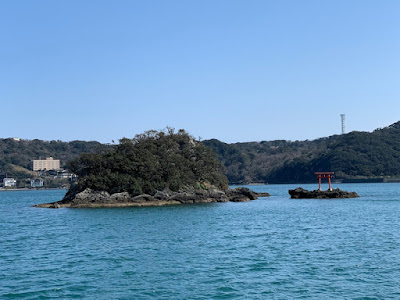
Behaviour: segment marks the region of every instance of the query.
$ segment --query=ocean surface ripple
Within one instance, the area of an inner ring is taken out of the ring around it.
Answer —
[[[358,192],[361,198],[330,200],[290,200],[287,191],[296,185],[264,185],[250,186],[257,191],[268,192],[273,196],[249,202],[235,203],[222,203],[140,208],[56,209],[32,208],[33,204],[55,201],[62,198],[66,191],[14,191],[0,192],[0,299],[272,299],[400,299],[400,183],[381,184],[341,184],[339,188]],[[314,189],[316,185],[302,187]]]

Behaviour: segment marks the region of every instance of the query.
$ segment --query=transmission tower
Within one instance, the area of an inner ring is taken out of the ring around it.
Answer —
[[[341,133],[344,134],[345,134],[345,114],[340,114],[341,118]]]

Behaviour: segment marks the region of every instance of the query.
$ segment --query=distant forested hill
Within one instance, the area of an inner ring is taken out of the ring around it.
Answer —
[[[355,179],[379,177],[400,176],[400,121],[385,128],[378,129],[371,133],[367,132],[353,132],[310,141],[273,141],[227,144],[214,139],[205,141],[204,144],[215,151],[225,167],[225,171],[230,183],[266,182],[271,183],[308,182],[315,180],[314,171],[335,171],[336,178]]]
[[[75,141],[67,142],[57,141],[27,140],[17,140],[10,138],[0,139],[0,176],[6,173],[10,176],[14,176],[18,178],[24,177],[24,169],[32,170],[32,160],[41,158],[44,159],[51,156],[55,159],[60,159],[61,163],[61,166],[65,166],[67,162],[78,157],[83,153],[91,153],[98,152],[110,147],[110,145],[106,145],[93,141],[88,142],[84,141]]]
[[[400,121],[387,127],[378,129],[373,132],[353,132],[342,135],[336,135],[311,141],[288,141],[282,140],[244,143],[227,144],[215,139],[204,141],[203,144],[211,148],[218,156],[224,167],[224,172],[230,183],[249,183],[254,182],[265,183],[292,183],[311,182],[315,181],[314,171],[334,171],[336,178],[349,179],[356,179],[386,177],[400,177]],[[102,144],[98,142],[72,141],[72,142],[29,140],[17,141],[10,139],[0,139],[0,175],[6,174],[20,178],[27,177],[26,170],[32,168],[31,163],[33,159],[44,158],[51,156],[56,159],[60,159],[63,166],[83,153],[99,153],[114,146]]]

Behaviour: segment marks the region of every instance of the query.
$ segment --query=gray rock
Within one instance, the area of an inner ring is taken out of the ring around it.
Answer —
[[[110,201],[113,202],[126,202],[130,200],[131,198],[131,197],[128,192],[123,192],[119,193],[115,193],[110,196]]]
[[[331,191],[327,190],[327,191],[314,190],[312,191],[306,190],[300,187],[297,188],[293,190],[289,190],[289,193],[292,199],[318,199],[351,198],[355,198],[360,196],[355,192],[341,191],[343,190],[338,189],[334,189]]]
[[[163,191],[157,191],[154,196],[154,198],[158,199],[159,200],[168,200],[174,193],[168,189],[164,189]]]
[[[199,195],[197,195],[193,192],[191,192],[185,191],[187,192],[181,191],[171,196],[168,200],[173,200],[181,202],[179,203],[184,203],[186,204],[191,203],[195,203],[195,202],[199,203],[199,200],[203,198]]]
[[[142,194],[132,198],[132,201],[135,202],[146,202],[155,201],[155,198],[153,196],[146,194]]]
[[[100,207],[123,206],[149,206],[175,204],[205,203],[216,202],[225,202],[229,201],[236,202],[240,202],[254,200],[258,198],[257,194],[247,188],[237,188],[233,190],[224,191],[211,187],[208,189],[198,189],[187,187],[179,192],[173,192],[167,189],[162,191],[157,191],[154,196],[146,194],[143,194],[133,197],[127,192],[116,193],[111,195],[107,192],[103,191],[94,191],[88,188],[78,193],[70,193],[66,195],[62,201],[37,205],[37,207],[47,207],[51,208],[68,207]]]
[[[237,188],[230,190],[227,191],[226,194],[229,199],[229,201],[235,202],[239,202],[246,201],[254,200],[258,199],[258,197],[256,193],[247,188],[239,187],[241,188]]]
[[[110,199],[110,195],[108,192],[104,191],[94,191],[88,188],[83,191],[77,194],[76,195],[72,202],[76,203],[80,203],[85,202],[83,203],[92,202],[106,202]]]

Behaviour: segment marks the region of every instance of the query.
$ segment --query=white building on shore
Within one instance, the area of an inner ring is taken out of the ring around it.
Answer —
[[[44,186],[44,182],[43,180],[39,178],[40,179],[37,179],[31,180],[31,187],[42,187]]]
[[[4,178],[3,181],[3,187],[16,187],[16,180],[13,178]]]
[[[44,160],[33,160],[33,171],[48,170],[56,170],[60,169],[60,160],[54,160],[53,157],[48,157]]]

